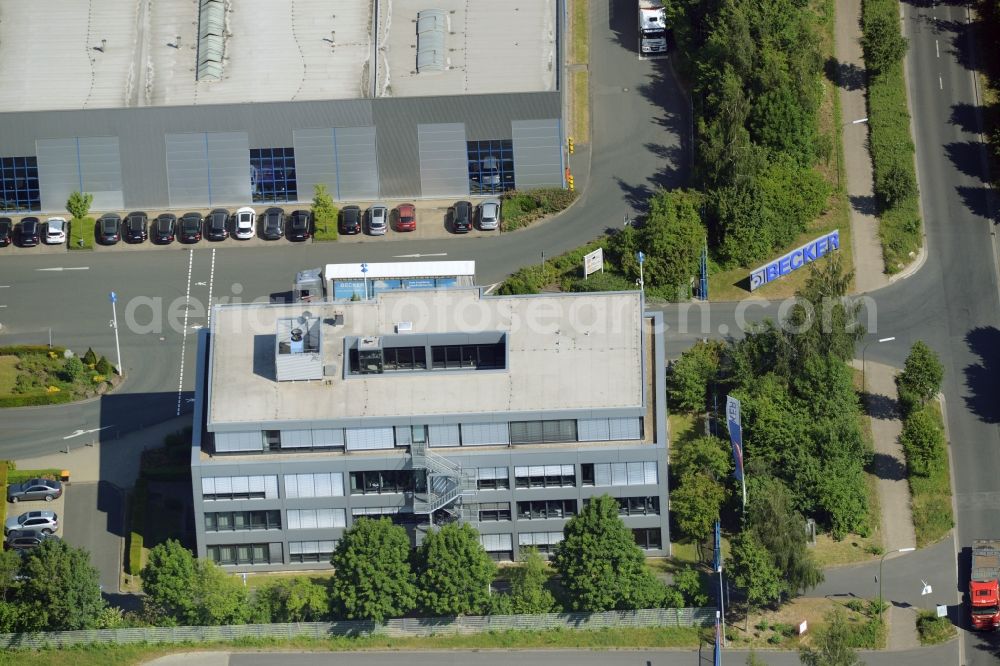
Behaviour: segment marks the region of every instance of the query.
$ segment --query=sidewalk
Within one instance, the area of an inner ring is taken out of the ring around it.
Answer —
[[[835,32],[838,87],[840,96],[843,133],[844,170],[846,178],[845,189],[850,201],[852,240],[855,263],[855,288],[858,293],[869,292],[887,285],[879,233],[879,222],[875,215],[876,205],[873,187],[872,165],[868,149],[868,125],[853,122],[867,117],[865,90],[866,77],[860,40],[861,0],[844,0],[837,5]]]

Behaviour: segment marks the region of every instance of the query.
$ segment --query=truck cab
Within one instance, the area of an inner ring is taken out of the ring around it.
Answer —
[[[664,7],[661,0],[638,0],[639,36],[640,54],[648,56],[667,55],[667,42]]]
[[[1000,624],[1000,573],[1000,540],[974,540],[972,550],[971,576],[969,585],[970,617],[972,627],[977,630],[995,630]]]

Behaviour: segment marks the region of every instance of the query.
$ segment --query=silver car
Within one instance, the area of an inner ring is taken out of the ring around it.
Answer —
[[[384,204],[378,203],[372,206],[368,212],[368,220],[369,234],[374,235],[382,235],[386,234],[388,226],[388,208]]]
[[[62,482],[54,480],[37,478],[17,484],[12,484],[8,486],[7,493],[7,502],[14,503],[24,500],[30,500],[43,499],[46,501],[50,501],[61,496],[63,491]]]
[[[498,199],[488,199],[479,204],[479,226],[481,230],[496,230],[500,222],[500,210],[501,204]]]
[[[23,513],[19,516],[14,516],[7,519],[5,524],[4,533],[7,534],[13,531],[19,530],[40,532],[44,534],[50,534],[58,530],[58,517],[56,513],[51,511],[43,511],[31,511]]]

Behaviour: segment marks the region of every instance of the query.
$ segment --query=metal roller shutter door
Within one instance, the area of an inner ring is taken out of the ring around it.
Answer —
[[[45,211],[63,211],[70,192],[83,190],[80,179],[78,146],[76,138],[65,139],[48,139],[36,141],[36,150],[41,209]]]
[[[516,120],[511,122],[516,185],[519,190],[548,186],[562,187],[563,181],[562,142],[559,119],[544,119],[540,120]]]
[[[380,193],[376,149],[376,127],[345,127],[335,129],[335,143],[338,183],[338,198],[344,199],[367,200],[377,199]]]
[[[83,137],[78,139],[80,152],[80,164],[82,191],[93,194],[92,209],[97,210],[114,210],[124,208],[119,143],[118,137]]]
[[[463,123],[449,123],[445,124],[418,124],[417,129],[420,166],[421,197],[442,197],[467,196],[469,191],[468,153],[466,143],[465,127]]]

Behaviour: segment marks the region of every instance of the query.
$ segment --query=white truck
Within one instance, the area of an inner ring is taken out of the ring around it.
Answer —
[[[667,56],[667,43],[665,19],[665,13],[662,0],[638,0],[638,36],[641,55],[649,57]]]

